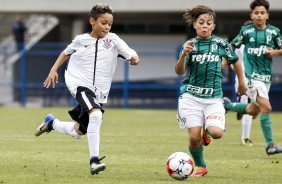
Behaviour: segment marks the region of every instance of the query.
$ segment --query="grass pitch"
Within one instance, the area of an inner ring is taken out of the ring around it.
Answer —
[[[34,137],[34,130],[41,121],[46,113],[53,113],[59,120],[70,120],[66,108],[45,108],[41,109],[33,108],[0,108],[1,121],[0,134],[0,183],[19,184],[80,184],[84,183],[107,184],[151,184],[166,184],[183,182],[171,179],[166,172],[165,165],[167,157],[174,152],[179,151],[187,152],[187,135],[186,130],[179,129],[175,119],[176,110],[140,110],[106,109],[101,130],[101,139],[100,156],[107,155],[103,162],[107,164],[106,170],[98,175],[92,176],[89,171],[89,155],[87,138],[77,140],[54,131],[49,134],[44,134],[39,137]],[[251,137],[254,143],[253,147],[240,146],[241,132],[241,123],[235,119],[235,113],[227,113],[227,130],[223,138],[219,140],[214,140],[205,150],[205,158],[209,171],[205,177],[195,179],[191,178],[184,182],[193,183],[235,184],[252,183],[281,183],[282,179],[282,155],[267,156],[265,152],[265,143],[258,119],[253,121]],[[282,113],[273,113],[271,116],[273,124],[274,137],[276,142],[282,145]]]

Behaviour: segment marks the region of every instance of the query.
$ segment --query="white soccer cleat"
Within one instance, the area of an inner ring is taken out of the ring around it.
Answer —
[[[253,146],[253,142],[248,138],[242,138],[241,141],[241,145],[242,145],[245,146],[243,145],[249,146]]]
[[[51,114],[47,114],[44,118],[44,120],[37,128],[35,132],[35,136],[39,136],[43,133],[45,132],[48,133],[53,129],[49,129],[49,124],[53,122],[55,119],[53,115]]]

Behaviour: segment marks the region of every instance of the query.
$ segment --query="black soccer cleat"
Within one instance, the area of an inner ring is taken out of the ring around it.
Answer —
[[[227,104],[231,103],[231,100],[229,98],[225,97],[222,98],[223,103],[226,113],[227,113],[229,109],[227,109]]]
[[[282,147],[274,143],[269,144],[266,148],[266,153],[269,155],[277,154],[282,153]]]
[[[99,159],[98,157],[92,157],[90,160],[90,171],[91,175],[99,174],[100,171],[104,171],[106,168],[106,164],[102,163],[100,163],[101,160],[105,158],[105,156]]]
[[[242,120],[243,115],[244,114],[240,113],[237,112],[236,116],[237,120]]]

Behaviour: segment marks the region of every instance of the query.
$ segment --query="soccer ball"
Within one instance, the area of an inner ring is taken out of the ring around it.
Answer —
[[[166,167],[166,169],[168,173],[173,179],[180,180],[184,180],[188,178],[193,172],[194,168],[194,162],[192,158],[187,153],[181,152],[176,152],[172,154],[171,154],[167,160]]]

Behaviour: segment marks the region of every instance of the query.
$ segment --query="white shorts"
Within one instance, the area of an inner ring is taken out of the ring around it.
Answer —
[[[246,93],[251,100],[253,102],[257,104],[256,100],[257,96],[258,93],[259,95],[259,96],[264,98],[269,99],[269,92],[271,84],[272,83],[267,83],[257,80],[251,79],[251,81],[249,81],[248,88],[247,92]]]
[[[225,110],[223,104],[223,102],[221,98],[216,98],[208,99],[195,97],[189,94],[184,93],[186,94],[183,94],[179,97],[178,106],[177,120],[180,127],[181,128],[191,128],[199,126],[203,126],[206,130],[206,128],[211,126],[221,128],[219,129],[225,130]]]
[[[243,96],[238,96],[238,100],[236,101],[244,103],[249,103],[249,97],[245,94],[241,95]]]

